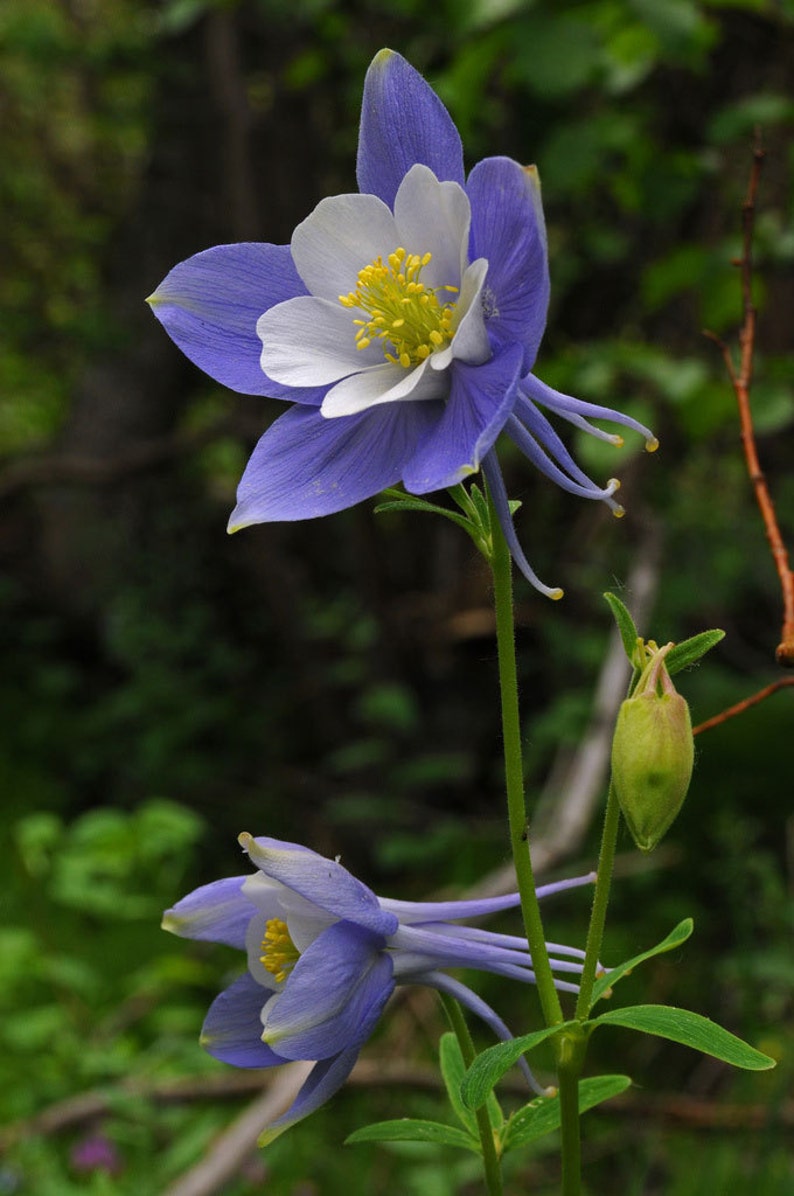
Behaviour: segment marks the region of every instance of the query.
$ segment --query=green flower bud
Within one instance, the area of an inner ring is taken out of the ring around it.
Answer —
[[[669,644],[661,649],[654,649],[631,697],[623,702],[618,717],[612,747],[612,779],[622,812],[637,846],[646,853],[656,846],[677,816],[688,790],[693,766],[694,748],[689,710],[686,702],[675,689],[665,666],[664,657],[673,645]]]

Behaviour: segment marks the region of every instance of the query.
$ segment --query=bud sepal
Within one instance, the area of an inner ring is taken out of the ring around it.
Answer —
[[[612,748],[612,779],[622,812],[636,845],[643,851],[649,852],[657,845],[679,813],[689,787],[694,761],[694,745],[689,710],[685,699],[676,691],[665,663],[665,657],[673,647],[672,642],[659,649],[652,642],[642,646],[646,654],[646,663],[631,696],[623,702],[618,716]]]

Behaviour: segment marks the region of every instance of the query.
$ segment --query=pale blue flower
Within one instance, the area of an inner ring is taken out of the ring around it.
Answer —
[[[479,917],[519,905],[518,894],[478,900],[416,903],[379,898],[340,864],[293,843],[243,834],[239,841],[259,871],[250,875],[224,879],[195,890],[165,913],[162,927],[182,937],[224,943],[247,951],[247,971],[213,1001],[200,1038],[210,1055],[241,1068],[271,1067],[292,1060],[313,1060],[316,1064],[290,1109],[269,1128],[267,1141],[322,1105],[343,1084],[397,984],[423,984],[453,996],[488,1024],[499,1038],[510,1038],[509,1030],[495,1012],[465,984],[446,974],[449,968],[475,968],[532,984],[535,977],[525,939],[462,924],[459,920]],[[560,990],[577,992],[575,977],[581,972],[583,951],[549,943],[554,980]],[[592,875],[538,888],[539,897],[593,881]]]
[[[600,418],[636,429],[655,448],[652,432],[627,415],[555,392],[531,373],[545,326],[549,297],[547,245],[537,172],[503,156],[484,159],[465,177],[461,141],[450,116],[428,84],[399,54],[383,49],[370,66],[364,86],[357,169],[360,192],[324,199],[294,231],[290,245],[254,244],[223,245],[200,253],[175,267],[149,299],[155,314],[188,357],[216,380],[242,393],[272,396],[294,404],[263,435],[244,472],[229,530],[265,521],[307,519],[344,509],[400,481],[414,495],[451,487],[482,468],[515,560],[531,582],[550,597],[561,593],[540,583],[516,539],[494,445],[503,430],[540,470],[568,492],[605,502],[617,512],[616,479],[599,488],[578,466],[547,417],[549,412],[602,439],[621,442],[589,421]]]

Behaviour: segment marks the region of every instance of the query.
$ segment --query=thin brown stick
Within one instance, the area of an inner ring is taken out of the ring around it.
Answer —
[[[794,574],[791,569],[787,550],[781,534],[774,505],[758,458],[750,401],[757,314],[752,299],[753,260],[752,251],[756,200],[764,155],[764,151],[758,135],[753,150],[753,158],[747,193],[742,209],[743,247],[742,256],[734,263],[740,268],[743,309],[743,319],[739,334],[740,361],[737,371],[729,346],[713,333],[706,331],[705,335],[717,345],[722,355],[738,403],[742,443],[749,477],[754,489],[774,562],[779,576],[783,601],[783,617],[781,641],[776,650],[776,660],[782,667],[794,668]]]
[[[226,1191],[244,1162],[256,1149],[258,1138],[272,1121],[289,1107],[312,1068],[312,1063],[292,1062],[279,1070],[271,1084],[252,1101],[244,1109],[207,1149],[202,1158],[167,1187],[161,1196],[209,1196]]]
[[[765,687],[750,697],[746,698],[699,724],[693,728],[693,736],[713,728],[744,712],[767,698],[780,689],[794,685],[794,677],[785,677]]]
[[[133,1096],[159,1104],[182,1104],[210,1100],[214,1102],[256,1099],[272,1088],[278,1072],[253,1070],[248,1072],[184,1077],[178,1080],[125,1082],[79,1094],[57,1102],[30,1118],[0,1128],[0,1150],[6,1151],[24,1139],[71,1131],[118,1111],[118,1096]],[[610,1102],[605,1111],[622,1116],[660,1118],[706,1128],[739,1127],[756,1130],[771,1123],[794,1127],[794,1100],[777,1105],[740,1105],[699,1099],[682,1093],[654,1096],[634,1091]],[[359,1088],[404,1087],[431,1092],[441,1091],[442,1083],[437,1068],[405,1060],[373,1057],[358,1062],[347,1083]],[[526,1096],[525,1080],[517,1075],[507,1075],[502,1082],[505,1091],[518,1098]]]
[[[95,486],[113,485],[134,474],[156,468],[177,457],[194,453],[226,435],[234,434],[236,427],[233,418],[224,416],[204,428],[190,432],[184,432],[135,445],[112,457],[100,459],[56,452],[31,455],[3,467],[0,462],[0,501],[7,500],[26,488],[64,484]]]
[[[278,1074],[276,1070],[253,1070],[182,1077],[176,1079],[148,1081],[143,1079],[127,1080],[69,1096],[53,1103],[32,1116],[0,1127],[0,1153],[5,1152],[19,1141],[36,1136],[47,1136],[69,1130],[112,1114],[119,1096],[140,1098],[160,1105],[183,1104],[209,1100],[216,1102],[257,1096],[262,1090],[271,1087]],[[440,1081],[437,1069],[405,1060],[359,1060],[348,1082],[362,1086],[394,1085],[433,1090],[438,1088]]]

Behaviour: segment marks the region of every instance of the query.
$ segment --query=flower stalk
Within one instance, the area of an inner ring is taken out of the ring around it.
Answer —
[[[589,1014],[593,988],[597,973],[599,955],[603,938],[610,891],[620,814],[620,808],[614,786],[610,784],[602,833],[596,883],[585,951],[585,959],[576,1006],[575,1016],[580,1020],[586,1020]]]
[[[561,1116],[562,1196],[581,1196],[581,1142],[579,1100],[579,1080],[583,1066],[586,1049],[586,1035],[569,1030],[557,1041],[557,1063]]]
[[[476,1111],[476,1119],[481,1143],[485,1183],[488,1196],[502,1196],[503,1189],[500,1160],[497,1154],[493,1131],[486,1105],[481,1105]],[[455,999],[441,992],[440,999],[451,1027],[457,1039],[465,1066],[469,1068],[477,1057],[472,1038],[461,1007]]]
[[[536,984],[546,1025],[560,1023],[564,1020],[547,952],[540,909],[536,893],[529,844],[529,824],[526,807],[517,675],[511,556],[489,488],[489,508],[491,520],[491,565],[493,579],[507,805],[510,840],[525,931],[536,977]]]
[[[537,899],[529,846],[530,836],[524,781],[516,658],[511,555],[489,487],[489,509],[491,520],[491,564],[493,577],[509,830],[524,925],[536,976],[536,983],[546,1026],[552,1026],[565,1020],[549,962],[539,904]],[[578,1086],[586,1051],[586,1035],[566,1032],[555,1043],[561,1114],[562,1196],[579,1196],[581,1189],[581,1142]],[[606,912],[619,814],[617,799],[612,795],[613,814],[609,806],[597,884],[576,1018],[585,1019],[596,971]],[[590,977],[584,1002],[581,997],[586,973]]]

